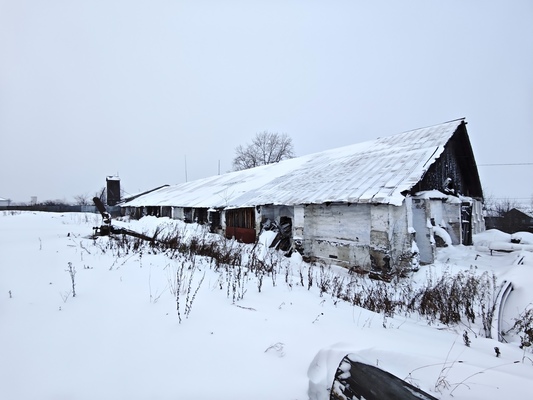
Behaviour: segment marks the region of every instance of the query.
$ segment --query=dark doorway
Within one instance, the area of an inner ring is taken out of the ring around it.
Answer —
[[[471,222],[472,216],[472,205],[468,203],[463,203],[461,207],[461,217],[462,239],[462,245],[472,245],[472,226]]]

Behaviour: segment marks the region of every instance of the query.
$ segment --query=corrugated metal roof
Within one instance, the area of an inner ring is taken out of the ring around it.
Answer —
[[[304,156],[268,165],[206,178],[162,188],[128,202],[123,206],[173,206],[203,208],[243,207],[270,204],[282,204],[289,205],[334,202],[346,202],[353,203],[364,202],[400,205],[403,201],[402,191],[411,189],[423,176],[428,169],[442,153],[446,144],[460,125],[465,122],[463,118],[434,126],[414,130],[366,142]]]

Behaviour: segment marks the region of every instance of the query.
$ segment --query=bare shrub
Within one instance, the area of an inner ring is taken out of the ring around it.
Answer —
[[[75,286],[75,280],[76,270],[74,266],[73,266],[71,262],[68,262],[68,269],[65,271],[69,272],[69,274],[71,279],[72,289],[72,297],[76,297]]]
[[[172,276],[168,280],[168,286],[171,293],[174,297],[176,302],[176,307],[179,323],[182,323],[182,308],[185,318],[188,318],[192,309],[192,306],[196,298],[198,292],[205,278],[205,271],[201,277],[197,282],[196,287],[193,291],[195,273],[199,270],[196,264],[196,257],[193,257],[191,264],[186,257],[182,256],[175,264],[175,269],[171,271]],[[184,303],[183,302],[183,296],[185,296]]]
[[[518,318],[515,319],[515,323],[511,329],[519,335],[520,339],[520,348],[522,349],[531,347],[533,343],[533,308],[529,308],[520,314]]]
[[[490,276],[486,272],[480,275],[475,274],[475,268],[453,275],[445,272],[434,285],[429,278],[427,285],[414,294],[408,305],[409,310],[417,311],[431,322],[438,321],[448,325],[458,323],[464,317],[467,321],[474,323],[477,316],[481,317],[486,332],[490,332],[495,304],[496,279],[494,275]],[[477,314],[475,311],[476,304],[479,310]]]
[[[320,291],[320,295],[321,297],[326,293],[330,293],[333,278],[331,269],[330,265],[327,269],[324,265],[320,265],[319,275],[317,283]]]
[[[436,280],[429,271],[424,285],[418,289],[414,288],[412,282],[397,275],[391,282],[369,279],[369,275],[349,273],[344,276],[322,262],[299,267],[296,283],[310,290],[316,285],[321,297],[329,294],[336,304],[341,300],[390,317],[398,313],[417,313],[427,319],[429,323],[440,322],[449,326],[461,322],[474,323],[479,317],[488,336],[493,318],[497,284],[495,276],[488,273],[478,274],[476,267],[452,275],[448,270]],[[164,254],[174,261],[177,267],[168,285],[175,298],[180,323],[184,312],[187,317],[203,279],[193,277],[200,259],[220,275],[216,285],[225,290],[227,296],[234,304],[244,297],[250,277],[255,277],[259,293],[263,290],[265,277],[270,278],[273,286],[277,285],[279,275],[283,276],[289,288],[293,287],[293,271],[290,262],[278,251],[268,251],[264,258],[259,257],[254,247],[208,234],[206,230],[191,236],[184,229],[156,230],[152,242],[120,234],[94,243],[103,253],[110,252],[116,257],[126,260],[134,254],[139,256],[140,261],[145,254]],[[532,338],[527,339],[528,328],[524,325],[521,329],[526,338],[524,343],[530,343]],[[402,277],[409,271],[402,269]]]

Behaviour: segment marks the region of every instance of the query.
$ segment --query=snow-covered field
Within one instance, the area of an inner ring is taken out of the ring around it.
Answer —
[[[100,225],[100,216],[91,214],[18,213],[14,215],[4,212],[0,216],[0,399],[328,399],[327,391],[336,368],[344,355],[351,353],[408,381],[440,399],[489,399],[498,398],[529,399],[533,392],[533,353],[519,348],[518,336],[509,334],[505,343],[485,338],[479,320],[450,327],[428,321],[415,312],[388,317],[357,307],[326,294],[320,295],[318,269],[313,270],[315,284],[308,290],[308,265],[295,256],[285,260],[284,273],[265,277],[259,294],[257,277],[251,274],[239,280],[223,271],[216,271],[206,258],[198,257],[190,286],[190,264],[184,270],[185,284],[180,296],[180,324],[176,308],[175,277],[183,259],[171,259],[165,254],[133,253],[118,257],[106,247],[110,238],[89,239],[93,226]],[[427,280],[465,270],[494,273],[498,281],[511,280],[514,286],[504,313],[504,328],[509,329],[517,316],[533,303],[533,254],[525,250],[490,253],[490,243],[509,242],[510,236],[492,231],[477,236],[475,247],[456,246],[440,250],[438,261],[407,278],[413,287],[424,285]],[[123,225],[139,231],[151,232],[158,223],[171,224],[168,219],[146,218]],[[74,298],[69,263],[76,270]],[[465,329],[469,334],[470,348],[462,342]],[[236,292],[244,298],[234,301],[233,282],[237,282]],[[533,244],[531,237],[523,233],[522,243]],[[332,268],[331,272],[346,276],[345,271]],[[501,357],[495,357],[494,346],[500,347]],[[201,230],[196,224],[180,229]]]

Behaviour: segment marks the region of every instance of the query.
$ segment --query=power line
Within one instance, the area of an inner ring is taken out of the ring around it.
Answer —
[[[477,164],[477,166],[518,166],[529,165],[533,165],[533,163],[494,163],[492,164]]]
[[[497,200],[529,200],[532,198],[528,197],[514,197],[510,196],[512,197],[492,197],[492,199]]]

